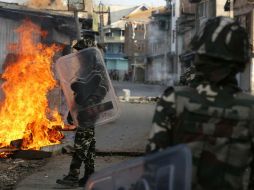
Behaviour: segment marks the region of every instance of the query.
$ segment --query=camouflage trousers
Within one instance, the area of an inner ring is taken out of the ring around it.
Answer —
[[[83,162],[85,167],[85,172],[84,176],[88,176],[92,174],[94,171],[95,150],[95,148],[94,128],[83,128],[85,129],[78,128],[75,137],[74,146],[75,152],[73,155],[70,167],[70,172],[69,174],[73,176],[79,176],[80,172],[80,168]]]
[[[98,117],[98,114],[85,109],[83,111],[78,114],[79,128],[78,126],[77,131],[75,135],[74,146],[75,152],[73,155],[70,167],[70,171],[69,174],[73,176],[79,176],[82,163],[84,163],[85,167],[85,172],[84,176],[90,176],[94,171],[95,149],[95,132],[94,125]],[[87,107],[95,105],[98,101],[95,96],[87,99]]]

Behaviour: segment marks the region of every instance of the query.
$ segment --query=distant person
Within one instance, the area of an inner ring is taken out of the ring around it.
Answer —
[[[196,71],[202,74],[203,80],[191,87],[186,86],[174,88],[170,87],[165,90],[157,104],[153,119],[153,123],[147,148],[147,152],[151,153],[162,150],[168,147],[184,143],[188,145],[192,151],[193,163],[192,190],[244,190],[249,188],[253,178],[250,177],[253,172],[254,140],[254,97],[248,94],[243,93],[237,83],[236,76],[239,72],[243,72],[246,66],[250,61],[250,48],[248,36],[246,30],[237,22],[230,18],[222,17],[216,17],[208,20],[193,38],[191,42],[191,49],[195,54],[194,64]]]
[[[124,80],[122,81],[129,81],[129,76],[127,72],[125,72],[124,76]]]
[[[132,80],[132,70],[130,68],[128,72],[129,78],[129,80]]]

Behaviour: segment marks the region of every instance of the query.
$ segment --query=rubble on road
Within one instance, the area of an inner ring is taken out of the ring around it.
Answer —
[[[121,102],[136,103],[144,104],[149,103],[156,103],[158,101],[159,97],[142,96],[131,96],[126,100],[125,96],[119,96],[119,101]]]
[[[32,160],[14,159],[0,159],[0,171],[1,169],[0,178],[0,189],[3,190],[10,190],[14,189],[16,184],[22,179],[26,176],[29,175],[34,172],[39,171],[42,166],[43,166],[47,163],[47,159],[37,160]]]

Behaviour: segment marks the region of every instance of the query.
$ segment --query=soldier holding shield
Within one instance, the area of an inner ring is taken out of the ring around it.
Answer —
[[[98,48],[94,47],[95,43],[91,43],[91,38],[88,40],[80,41],[73,47],[81,51],[60,58],[57,63],[57,71],[60,78],[61,86],[65,95],[68,106],[70,110],[70,113],[68,119],[70,123],[73,117],[73,123],[78,127],[75,135],[74,146],[75,151],[72,158],[68,175],[62,179],[58,179],[56,183],[69,187],[73,187],[84,186],[84,185],[89,177],[94,171],[95,147],[95,137],[94,139],[95,131],[94,126],[103,122],[104,122],[105,118],[100,118],[100,113],[105,113],[109,110],[109,114],[113,115],[117,112],[113,111],[116,106],[116,102],[111,98],[115,98],[109,78],[103,61],[103,57],[101,52]],[[80,169],[83,162],[85,166],[85,172],[83,178],[79,179]],[[106,120],[110,120],[107,117]]]

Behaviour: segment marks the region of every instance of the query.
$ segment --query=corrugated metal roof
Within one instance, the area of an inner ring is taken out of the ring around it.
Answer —
[[[114,28],[118,28],[124,30],[125,28],[125,23],[127,23],[123,20],[118,20],[120,21],[117,21],[113,23],[110,25],[104,27],[104,29]]]
[[[126,19],[131,20],[150,20],[150,16],[151,17],[153,13],[158,12],[156,13],[164,12],[165,10],[165,8],[163,7],[151,7],[153,8],[149,8],[148,10],[141,10],[132,14],[129,14],[126,18]]]
[[[16,33],[14,32],[17,27],[21,24],[24,19],[29,19],[33,22],[37,24],[42,30],[48,31],[48,35],[44,38],[39,40],[45,43],[59,43],[69,45],[70,41],[76,38],[76,29],[74,25],[74,19],[75,18],[61,15],[57,15],[46,13],[34,11],[30,11],[26,10],[4,8],[0,7],[0,65],[0,73],[1,71],[1,67],[5,60],[6,56],[10,53],[7,47],[10,43],[16,43],[18,37]]]
[[[75,23],[74,18],[70,16],[62,15],[51,14],[48,12],[34,11],[36,10],[30,11],[32,10],[18,9],[14,9],[4,8],[0,7],[0,17],[9,19],[17,21],[20,21],[28,18],[36,23],[40,23],[44,29],[51,28],[53,28],[59,32],[71,36],[72,38],[76,38],[76,29],[73,23]]]
[[[111,15],[111,22],[113,23],[117,21],[118,21],[123,18],[123,17],[128,15],[139,7],[140,6],[136,6],[134,7],[125,9],[117,11],[111,12],[110,17]]]

